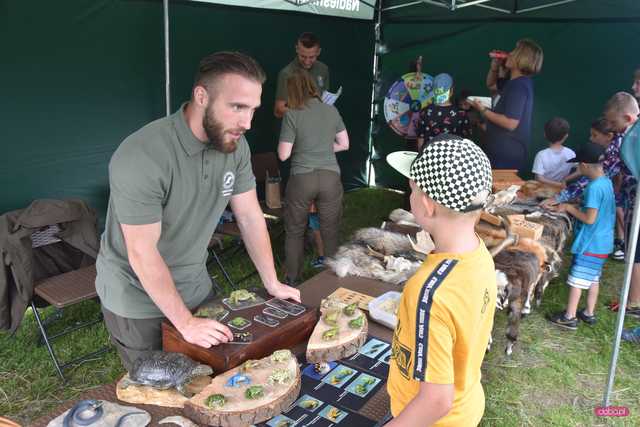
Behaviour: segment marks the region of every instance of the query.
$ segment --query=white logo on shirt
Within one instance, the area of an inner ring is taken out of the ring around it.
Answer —
[[[233,172],[229,171],[224,174],[223,179],[223,187],[222,192],[223,196],[227,196],[231,195],[233,191],[233,187],[235,180],[235,176]]]
[[[324,84],[323,86],[323,77],[321,76],[317,76],[318,86],[321,88],[323,88]]]

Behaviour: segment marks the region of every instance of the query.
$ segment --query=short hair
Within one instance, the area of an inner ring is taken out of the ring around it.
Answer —
[[[634,114],[636,115],[640,112],[639,109],[637,100],[630,94],[626,92],[618,92],[611,97],[607,102],[604,109],[604,113],[611,112],[626,114]]]
[[[306,48],[320,47],[320,41],[318,37],[313,33],[309,32],[304,32],[298,37],[297,42],[299,43]]]
[[[544,132],[547,139],[550,143],[555,143],[563,139],[568,134],[570,130],[570,126],[567,120],[563,118],[559,117],[555,117],[546,122],[544,128]]]
[[[517,68],[525,75],[531,75],[538,74],[542,67],[544,57],[542,48],[537,43],[530,39],[521,39],[516,43],[516,47],[510,55],[515,66]]]
[[[291,109],[300,109],[304,107],[308,100],[314,97],[320,98],[320,92],[311,74],[306,70],[296,70],[288,77],[286,82],[287,88],[287,106]]]
[[[209,55],[203,58],[200,62],[194,80],[194,86],[202,86],[208,89],[212,89],[220,78],[228,74],[235,74],[257,82],[263,84],[266,79],[266,74],[262,68],[255,59],[243,53],[227,51],[221,51]]]
[[[634,80],[640,80],[640,67],[638,68],[634,71]]]
[[[599,117],[599,118],[592,122],[591,124],[591,128],[602,134],[607,134],[612,132],[609,121],[605,118],[603,117]]]

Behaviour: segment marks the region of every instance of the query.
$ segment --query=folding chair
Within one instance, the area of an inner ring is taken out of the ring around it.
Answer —
[[[222,244],[222,234],[214,233],[209,243],[207,250],[209,254],[209,258],[206,263],[207,269],[209,272],[211,265],[214,261],[222,273],[226,281],[228,282],[232,289],[237,289],[236,285],[231,278],[229,274],[222,263],[222,262],[215,250],[215,244],[222,250],[223,249]],[[222,291],[214,280],[214,286],[219,293],[223,292]]]
[[[102,321],[102,314],[95,319],[67,328],[60,332],[53,335],[48,334],[47,327],[52,323],[51,319],[60,319],[64,309],[72,305],[98,297],[95,288],[96,271],[95,264],[50,277],[37,281],[34,285],[34,296],[30,304],[41,333],[41,337],[53,361],[55,369],[62,380],[66,381],[63,371],[71,366],[109,351],[111,347],[105,346],[98,350],[78,357],[70,361],[62,363],[58,358],[54,350],[52,341],[63,336]],[[61,241],[54,237],[58,230],[57,226],[53,225],[32,234],[32,247],[36,248],[59,242]],[[43,319],[36,304],[36,297],[50,305],[55,307],[56,312]]]

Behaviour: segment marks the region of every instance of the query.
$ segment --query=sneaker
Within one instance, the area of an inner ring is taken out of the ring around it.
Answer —
[[[624,243],[623,241],[619,239],[615,239],[613,242],[613,252],[611,255],[611,259],[613,259],[617,261],[624,261]]]
[[[634,329],[624,329],[622,332],[621,336],[622,340],[636,344],[640,344],[640,327],[638,327]]]
[[[640,306],[628,306],[625,313],[626,313],[626,315],[633,317],[640,318]]]
[[[624,246],[624,242],[621,241],[617,239],[614,243],[614,251],[611,256],[613,260],[620,260],[624,261],[625,257]]]
[[[577,318],[591,326],[593,326],[597,321],[596,316],[594,315],[588,315],[586,314],[584,309],[577,312]]]
[[[560,312],[547,318],[548,320],[560,327],[571,330],[577,330],[577,318],[567,319],[565,312]]]
[[[626,260],[625,259],[625,253],[623,249],[615,249],[611,256],[613,260],[622,261]]]
[[[319,256],[319,257],[312,261],[311,264],[313,268],[315,268],[319,269],[324,267],[324,258],[323,256]]]

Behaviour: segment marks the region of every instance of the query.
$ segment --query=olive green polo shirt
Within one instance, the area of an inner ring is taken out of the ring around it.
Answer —
[[[280,100],[287,101],[288,98],[287,93],[287,78],[296,70],[303,69],[300,65],[297,58],[296,58],[281,70],[278,75],[276,91],[276,100]],[[326,90],[328,91],[330,87],[330,78],[328,66],[317,60],[308,71],[313,77],[318,87],[321,95]]]
[[[157,247],[170,271],[178,291],[187,307],[194,308],[210,293],[212,284],[206,269],[207,247],[220,218],[232,195],[243,193],[255,188],[255,179],[252,172],[250,150],[246,139],[242,137],[235,152],[226,154],[204,144],[195,137],[185,121],[183,107],[171,116],[150,123],[126,138],[115,152],[109,165],[110,195],[105,227],[97,260],[96,290],[104,306],[119,316],[138,319],[164,316],[145,291],[129,263],[120,224],[139,225],[161,222],[162,231]]]
[[[291,175],[307,173],[317,169],[329,170],[341,173],[333,149],[337,133],[346,129],[343,121],[337,109],[333,106],[322,103],[318,98],[311,98],[303,109],[288,109],[283,118],[279,141],[293,143],[291,158]]]

